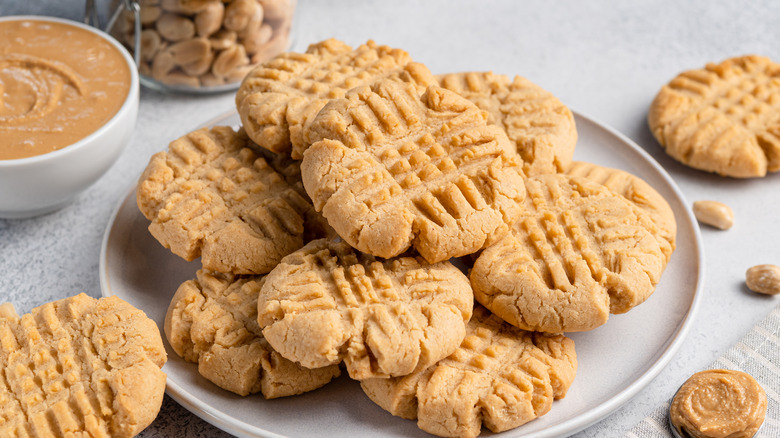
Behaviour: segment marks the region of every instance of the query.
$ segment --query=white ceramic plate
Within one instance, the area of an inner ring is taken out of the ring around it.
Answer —
[[[499,434],[503,437],[555,437],[573,433],[603,418],[627,401],[649,383],[666,365],[680,346],[700,302],[703,273],[703,254],[698,227],[681,193],[669,176],[645,151],[623,135],[577,113],[576,120],[579,137],[575,159],[626,170],[646,180],[670,202],[678,224],[677,247],[657,289],[648,301],[624,315],[612,315],[607,324],[593,331],[573,334],[579,361],[578,374],[566,397],[556,402],[548,414],[519,428]],[[318,390],[296,397],[266,401],[259,395],[243,398],[222,390],[200,376],[196,365],[182,360],[166,343],[169,359],[163,370],[168,374],[167,393],[190,411],[225,431],[243,437],[402,436],[430,436],[417,429],[415,422],[394,417],[373,404],[362,392],[358,384],[344,376]],[[101,287],[104,296],[116,295],[145,311],[162,328],[169,301],[180,283],[194,277],[200,261],[185,262],[162,247],[147,231],[148,222],[135,206],[135,191],[131,191],[118,205],[105,233],[100,261]],[[239,125],[237,114],[231,113],[209,122],[207,126],[218,124]]]

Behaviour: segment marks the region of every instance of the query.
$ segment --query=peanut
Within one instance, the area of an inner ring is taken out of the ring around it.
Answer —
[[[268,24],[264,24],[251,31],[247,32],[242,41],[247,53],[251,55],[259,51],[262,46],[270,41],[273,34],[272,28]]]
[[[226,29],[238,32],[244,29],[260,7],[256,0],[234,0],[229,3],[225,10],[225,16],[223,22],[223,27]]]
[[[175,42],[192,38],[195,34],[195,26],[192,21],[180,15],[169,13],[163,13],[156,23],[156,28],[160,35],[167,40]]]
[[[209,54],[211,49],[210,44],[206,38],[198,37],[176,43],[170,46],[169,50],[176,64],[181,66],[193,63],[206,56]]]
[[[163,78],[175,68],[175,62],[169,50],[159,50],[152,62],[151,68],[152,78],[159,80]]]
[[[211,73],[207,73],[199,77],[199,78],[202,85],[208,87],[220,86],[225,84],[224,78],[218,77]]]
[[[225,76],[226,82],[235,82],[243,80],[244,78],[254,67],[253,65],[247,65],[238,67],[229,72]]]
[[[696,201],[693,205],[693,211],[698,221],[722,230],[726,230],[732,227],[734,222],[734,217],[732,209],[727,205],[723,203],[715,201]]]
[[[160,82],[170,85],[179,86],[186,86],[196,88],[200,86],[200,83],[197,77],[190,76],[181,72],[171,72],[160,79]]]
[[[194,21],[197,35],[206,37],[211,35],[218,31],[222,25],[225,9],[224,5],[220,2],[210,4],[204,9],[196,14]]]
[[[161,39],[159,34],[153,29],[147,29],[142,31],[141,36],[141,58],[146,61],[152,60],[155,56],[161,45]]]
[[[192,15],[197,13],[206,8],[210,4],[221,0],[162,0],[161,7],[166,11],[188,15]]]
[[[257,31],[262,25],[264,16],[262,6],[257,4],[255,11],[250,17],[247,23],[242,30],[237,32],[239,39],[244,39],[249,32]]]
[[[775,295],[780,293],[780,267],[768,264],[764,264],[751,267],[746,272],[746,284],[748,288],[755,292],[764,294]]]
[[[237,36],[236,32],[221,29],[212,35],[209,39],[211,46],[216,50],[224,50],[235,45],[237,40]]]
[[[140,10],[140,17],[142,25],[150,25],[156,21],[162,14],[162,9],[158,6],[149,5],[151,6],[142,7]]]
[[[259,0],[262,6],[267,20],[270,21],[280,21],[292,16],[293,11],[293,7],[290,0]]]
[[[251,62],[253,64],[258,64],[266,61],[284,51],[289,44],[289,34],[285,32],[281,32],[276,34],[272,39],[260,47],[254,55],[252,55]]]
[[[190,63],[181,66],[182,71],[187,74],[193,76],[198,76],[202,75],[206,73],[210,70],[214,57],[213,51],[209,50],[205,55],[198,59]]]
[[[226,77],[234,70],[239,67],[249,64],[249,60],[246,55],[244,47],[240,44],[237,44],[229,48],[220,52],[215,59],[211,70],[214,75],[220,77]]]

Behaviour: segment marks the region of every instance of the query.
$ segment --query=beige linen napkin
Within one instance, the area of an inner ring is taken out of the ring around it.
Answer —
[[[750,374],[759,382],[766,392],[768,404],[765,422],[756,437],[775,438],[780,436],[780,306],[778,306],[763,320],[723,355],[710,365],[710,369],[722,368],[742,371]],[[672,399],[670,395],[670,399],[658,407],[647,417],[626,434],[623,438],[662,438],[673,437],[668,421],[668,409]]]

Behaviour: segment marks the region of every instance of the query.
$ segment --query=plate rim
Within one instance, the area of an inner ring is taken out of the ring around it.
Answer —
[[[503,432],[507,438],[523,437],[532,438],[547,438],[574,434],[602,420],[629,401],[659,375],[676,354],[688,335],[702,300],[706,265],[701,233],[691,209],[684,195],[670,174],[643,148],[624,134],[592,117],[570,108],[576,120],[581,119],[605,131],[619,140],[641,156],[663,179],[682,204],[683,219],[688,223],[693,231],[692,238],[697,270],[696,282],[691,303],[672,339],[655,362],[649,367],[632,383],[607,400],[592,408],[563,422],[548,428],[523,435],[518,435],[511,430]],[[166,393],[187,410],[205,421],[222,430],[240,437],[285,438],[286,436],[269,431],[217,411],[211,406],[191,395],[184,387],[167,376]],[[99,279],[102,296],[112,296],[106,260],[110,235],[119,213],[130,197],[135,193],[137,184],[133,183],[117,203],[109,218],[102,237],[99,265]],[[218,115],[204,123],[199,127],[212,126],[236,115],[238,111],[234,109]]]

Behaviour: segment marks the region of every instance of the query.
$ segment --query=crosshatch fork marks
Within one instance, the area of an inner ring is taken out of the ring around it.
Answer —
[[[767,171],[780,171],[780,67],[767,58],[752,55],[728,59],[718,64],[708,64],[705,68],[683,72],[662,88],[651,106],[648,119],[652,131],[659,142],[671,156],[693,167],[733,177],[749,177],[764,176]]]
[[[165,385],[165,376],[159,369],[165,362],[164,348],[155,324],[141,312],[115,297],[96,300],[82,294],[77,296],[44,305],[21,317],[6,314],[0,320],[0,437],[50,436],[59,437],[74,433],[86,433],[94,437],[131,437],[138,433],[154,419],[161,403]]]
[[[300,250],[284,258],[279,266],[269,273],[258,297],[258,321],[268,342],[283,356],[310,368],[344,362],[351,377],[358,379],[381,376],[401,375],[429,365],[452,352],[463,338],[466,322],[470,316],[473,304],[473,296],[467,278],[448,261],[430,265],[420,258],[402,257],[383,261],[356,251],[346,243],[321,239],[310,243]]]
[[[519,158],[500,128],[487,126],[484,113],[468,101],[446,90],[431,86],[421,97],[414,86],[390,81],[382,81],[350,91],[346,98],[331,101],[309,126],[309,137],[319,140],[308,149],[302,164],[304,184],[314,203],[341,237],[360,250],[380,257],[393,257],[412,245],[431,263],[475,252],[508,230],[508,226],[519,214],[518,202],[524,197]]]
[[[577,362],[573,341],[561,335],[551,335],[527,332],[511,326],[477,305],[468,324],[466,336],[458,349],[450,356],[427,369],[402,377],[387,379],[370,379],[360,382],[364,392],[376,403],[393,414],[409,419],[417,419],[420,427],[427,432],[443,436],[477,437],[483,424],[493,432],[499,432],[516,427],[547,413],[551,408],[553,401],[564,397],[576,374]]]
[[[563,175],[546,175],[526,179],[527,195],[524,214],[510,233],[479,256],[470,275],[476,299],[502,318],[523,329],[550,332],[590,330],[606,322],[609,313],[623,313],[644,301],[653,291],[666,264],[666,258],[660,246],[655,227],[647,228],[644,224],[653,223],[639,219],[643,212],[600,184],[582,178]]]

